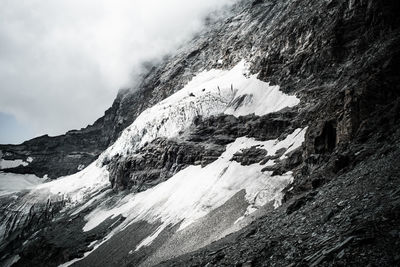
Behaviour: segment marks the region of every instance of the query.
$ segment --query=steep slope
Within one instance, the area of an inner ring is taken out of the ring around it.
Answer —
[[[1,198],[2,212],[1,222],[3,236],[0,248],[3,262],[14,262],[16,266],[54,266],[67,262],[76,266],[113,266],[194,265],[225,266],[294,265],[374,264],[398,265],[399,203],[398,199],[399,107],[400,31],[399,3],[395,1],[257,1],[241,1],[233,8],[228,18],[219,20],[159,66],[152,69],[135,91],[124,96],[125,101],[136,99],[131,123],[95,161],[79,173]]]
[[[200,226],[191,226],[201,219],[206,221],[205,217],[214,210],[223,206],[229,200],[240,192],[246,192],[238,202],[240,209],[232,208],[230,212],[224,212],[225,219],[219,226],[222,232],[217,235],[207,232],[196,231],[198,237],[204,239],[203,244],[207,244],[213,240],[243,226],[252,218],[251,214],[267,203],[280,204],[282,196],[281,192],[293,179],[290,171],[271,177],[270,172],[262,173],[263,168],[290,157],[291,153],[300,146],[304,139],[305,129],[290,129],[290,123],[282,126],[287,131],[270,133],[283,140],[259,141],[233,134],[234,138],[221,145],[220,153],[214,150],[214,159],[200,166],[187,166],[184,170],[176,169],[169,176],[165,176],[163,180],[170,179],[146,191],[133,195],[109,195],[109,179],[113,182],[114,176],[107,171],[115,166],[115,159],[126,164],[129,156],[138,157],[137,149],[147,150],[148,143],[160,138],[173,139],[180,145],[191,132],[190,127],[193,121],[200,116],[205,120],[224,113],[243,114],[255,111],[261,115],[284,109],[298,104],[298,98],[281,93],[277,86],[271,86],[259,80],[253,75],[248,76],[245,62],[241,62],[229,71],[211,70],[198,74],[185,87],[163,101],[145,111],[127,128],[116,142],[100,156],[98,160],[79,173],[38,186],[12,203],[7,208],[20,213],[5,212],[3,221],[5,238],[3,242],[11,249],[20,240],[11,238],[20,231],[35,231],[29,227],[39,227],[26,222],[31,220],[33,205],[40,205],[49,197],[51,202],[64,203],[69,206],[62,217],[63,220],[89,212],[80,223],[81,231],[87,232],[96,231],[106,222],[111,220],[114,228],[107,236],[105,240],[112,240],[122,232],[136,224],[146,222],[149,226],[158,225],[158,229],[131,249],[133,259],[138,255],[132,251],[140,251],[168,229],[179,225],[182,230],[190,226],[191,232]],[[256,148],[263,156],[270,156],[270,160],[265,161],[264,165],[246,164],[236,157],[238,151]],[[28,251],[37,245],[44,246],[41,240],[35,238],[27,247]],[[238,122],[233,115],[223,115],[234,124]],[[62,260],[56,252],[49,254],[54,260]],[[267,101],[266,97],[273,100],[270,105],[263,106],[259,104]],[[198,147],[199,142],[185,140]],[[204,147],[213,145],[203,140]],[[170,250],[169,256],[180,255]],[[201,160],[204,152],[200,149],[199,155]],[[48,199],[45,208],[51,209]],[[116,224],[115,219],[126,218]],[[198,244],[193,244],[192,249],[199,248]],[[250,115],[260,121],[260,116]],[[178,238],[178,233],[170,238]],[[74,243],[78,247],[85,244]],[[239,219],[244,222],[237,225]],[[148,226],[141,229],[143,233]],[[45,210],[45,214],[53,212]],[[25,258],[17,262],[23,263]],[[100,238],[94,234],[95,239]]]

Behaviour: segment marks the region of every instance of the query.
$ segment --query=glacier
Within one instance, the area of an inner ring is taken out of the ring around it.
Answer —
[[[110,208],[105,197],[110,190],[109,175],[105,162],[116,155],[125,156],[135,153],[135,150],[159,137],[175,138],[185,133],[192,124],[194,119],[199,116],[206,117],[223,114],[238,116],[253,114],[260,116],[297,105],[300,101],[296,96],[284,94],[278,87],[257,79],[257,74],[250,74],[248,64],[243,60],[230,70],[215,69],[205,70],[196,75],[188,84],[169,97],[140,114],[136,120],[124,131],[114,144],[101,154],[97,160],[78,173],[35,186],[23,199],[30,202],[43,201],[48,196],[66,199],[66,207],[62,210],[71,212],[71,217],[97,201],[101,202],[85,217],[86,223],[82,230],[90,231],[107,219],[122,215],[127,219],[109,233],[107,237],[96,244],[95,249],[118,232],[123,230],[131,224],[142,220],[152,223],[161,222],[160,226],[137,246],[131,248],[131,253],[151,244],[163,230],[172,225],[179,225],[178,232],[183,231],[192,224],[223,205],[237,193],[244,190],[248,207],[245,213],[232,219],[232,223],[223,234],[223,236],[244,226],[241,222],[259,208],[269,203],[275,207],[279,206],[283,195],[281,191],[292,182],[293,177],[291,172],[273,176],[268,172],[261,171],[265,166],[258,163],[246,166],[231,160],[233,154],[243,149],[255,146],[265,149],[272,157],[278,149],[285,148],[286,152],[281,156],[282,160],[292,151],[301,146],[307,128],[296,129],[282,140],[259,141],[249,137],[240,137],[226,147],[226,151],[214,162],[204,167],[198,166],[190,166],[180,171],[169,179],[143,192],[124,196]],[[271,159],[266,165],[274,164]],[[95,250],[85,253],[85,257]],[[72,264],[75,260],[64,265]]]

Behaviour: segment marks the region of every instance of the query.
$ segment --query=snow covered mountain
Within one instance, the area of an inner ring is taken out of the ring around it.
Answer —
[[[394,265],[400,261],[397,256],[399,225],[399,166],[396,162],[400,152],[399,111],[399,76],[396,70],[400,65],[400,22],[396,15],[400,8],[396,1],[258,1],[239,1],[223,18],[216,19],[207,29],[162,62],[152,68],[132,90],[121,91],[111,108],[91,126],[59,137],[41,137],[16,146],[0,145],[0,207],[0,264],[6,266],[200,266],[325,265],[370,263]]]
[[[200,244],[205,245],[243,227],[251,221],[252,214],[260,208],[270,203],[276,208],[280,205],[283,195],[282,190],[292,182],[293,178],[291,171],[278,175],[272,176],[272,171],[262,171],[265,166],[272,166],[300,147],[304,139],[306,129],[296,129],[282,140],[257,141],[253,138],[241,137],[226,146],[226,150],[211,163],[205,166],[192,165],[177,171],[170,179],[146,191],[121,197],[110,196],[106,197],[111,178],[106,162],[112,165],[112,159],[118,156],[118,160],[126,162],[129,155],[137,156],[136,150],[141,149],[158,138],[179,139],[189,133],[194,120],[199,117],[204,119],[224,114],[261,116],[297,105],[300,101],[294,96],[287,95],[280,91],[278,86],[272,86],[257,79],[255,75],[249,75],[246,62],[242,61],[230,70],[210,70],[199,73],[183,88],[164,100],[141,113],[133,123],[123,131],[121,135],[112,146],[100,155],[99,159],[78,173],[36,186],[13,205],[11,209],[20,211],[19,216],[29,218],[33,205],[60,197],[65,200],[67,209],[63,211],[73,216],[89,208],[93,210],[83,218],[86,222],[82,229],[84,233],[93,230],[105,221],[121,216],[125,219],[104,238],[93,243],[92,246],[98,245],[139,222],[145,222],[151,225],[158,225],[156,230],[152,232],[135,247],[131,247],[127,254],[131,254],[150,244],[167,228],[178,227],[177,234],[169,239],[183,238],[189,230],[196,239],[204,239]],[[202,231],[197,224],[202,221],[201,229],[206,224],[209,214],[222,206],[240,192],[245,193],[238,203],[242,209],[225,212],[220,227],[221,233]],[[252,148],[259,150],[263,156],[272,158],[261,164],[243,165],[234,158],[235,153]],[[179,254],[171,251],[164,259],[200,248],[198,243],[181,249]],[[19,228],[19,224],[2,228],[4,236]],[[7,222],[16,217],[11,214],[3,220]],[[109,201],[117,201],[111,207]],[[155,264],[161,260],[156,257]],[[185,240],[190,243],[195,240]]]

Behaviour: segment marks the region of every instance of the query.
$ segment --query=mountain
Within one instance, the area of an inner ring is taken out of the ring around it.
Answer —
[[[398,160],[400,153],[400,75],[400,3],[394,0],[260,1],[238,1],[224,16],[212,19],[204,30],[173,54],[154,64],[131,89],[121,91],[110,109],[91,126],[56,137],[43,136],[17,145],[2,145],[0,207],[0,261],[5,266],[233,266],[360,266],[374,265],[395,266],[399,265],[400,167]],[[53,179],[44,181],[38,178],[46,175]]]

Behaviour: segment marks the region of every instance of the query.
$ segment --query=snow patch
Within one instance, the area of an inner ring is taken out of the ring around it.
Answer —
[[[0,162],[0,169],[14,168],[22,165],[23,166],[27,166],[29,163],[19,159],[15,160],[7,160],[1,159]]]
[[[20,174],[8,173],[0,172],[0,196],[1,196],[17,192],[24,190],[31,189],[40,184],[43,182],[43,179],[31,174]]]
[[[48,191],[55,195],[59,195],[66,196],[70,204],[80,203],[89,198],[95,193],[99,191],[102,188],[109,186],[109,174],[105,166],[103,167],[98,167],[95,161],[82,171],[72,175],[59,178],[59,179],[46,183],[40,185],[35,188],[35,193],[41,191]]]
[[[131,223],[144,220],[150,223],[164,222],[152,235],[142,241],[137,248],[149,245],[166,226],[180,224],[180,231],[223,204],[238,192],[244,189],[246,193],[246,199],[249,204],[249,210],[255,210],[264,205],[271,202],[279,205],[283,195],[281,191],[292,182],[293,177],[291,172],[278,176],[271,176],[271,172],[260,172],[264,166],[257,163],[249,166],[242,166],[239,162],[230,161],[234,153],[242,149],[248,148],[256,145],[267,150],[269,155],[274,155],[277,150],[290,147],[285,154],[300,146],[304,139],[306,129],[297,129],[283,140],[258,141],[251,138],[241,137],[227,147],[226,151],[214,162],[203,168],[199,166],[190,166],[179,172],[168,180],[146,191],[133,195],[129,195],[122,199],[112,208],[99,206],[84,218],[88,221],[82,230],[88,231],[94,228],[106,219],[121,215],[128,218],[117,228],[122,229]]]

